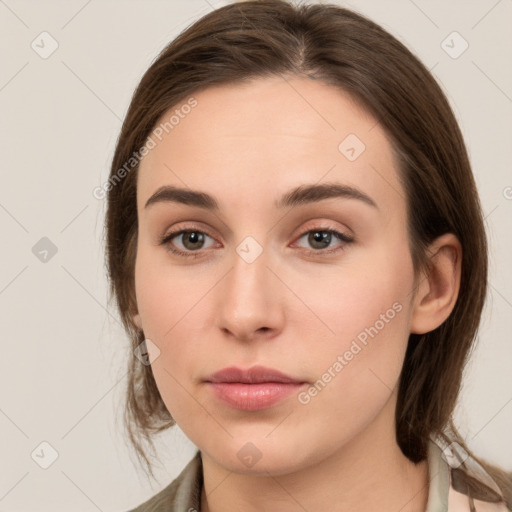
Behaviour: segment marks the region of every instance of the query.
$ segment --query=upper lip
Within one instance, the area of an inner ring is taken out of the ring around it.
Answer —
[[[207,378],[206,381],[217,383],[221,382],[228,383],[245,383],[249,384],[269,382],[292,383],[302,383],[302,381],[295,379],[275,369],[270,368],[259,365],[246,369],[242,369],[234,366],[228,367],[214,373]]]

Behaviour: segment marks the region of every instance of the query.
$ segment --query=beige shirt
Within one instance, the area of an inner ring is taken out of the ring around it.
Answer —
[[[430,441],[428,450],[429,488],[427,506],[425,512],[512,512],[503,502],[496,502],[484,501],[474,496],[468,495],[457,476],[457,470],[464,461],[464,472],[486,484],[500,494],[499,488],[482,466],[462,450],[456,442],[448,446],[440,439],[432,437]],[[129,512],[200,512],[200,504],[203,481],[201,454],[199,450],[175,480],[156,495]]]

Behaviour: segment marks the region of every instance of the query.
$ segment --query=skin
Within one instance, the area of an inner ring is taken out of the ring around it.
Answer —
[[[444,235],[431,244],[432,270],[428,275],[415,276],[408,244],[405,192],[399,180],[389,140],[379,124],[344,92],[309,78],[292,77],[288,82],[279,77],[254,80],[247,84],[209,88],[194,95],[199,104],[142,159],[137,182],[139,227],[135,279],[137,310],[132,318],[161,352],[151,365],[159,391],[173,418],[202,453],[204,477],[201,510],[215,512],[276,510],[285,511],[425,511],[429,487],[427,461],[414,465],[402,453],[396,442],[394,418],[398,381],[410,332],[428,332],[442,323],[453,309],[459,288],[461,247],[454,235]],[[210,374],[231,365],[247,368],[259,364],[277,369],[306,383],[301,391],[309,389],[348,350],[357,335],[374,324],[397,302],[402,308],[306,405],[295,394],[263,411],[239,411],[218,400],[203,381]],[[373,199],[378,209],[352,198],[333,198],[278,211],[272,203],[295,186],[327,182],[355,186]],[[146,201],[161,185],[174,185],[213,194],[221,208],[215,213],[182,204],[160,202],[144,208]],[[177,229],[194,229],[206,234],[203,246],[180,234],[167,244],[182,250],[202,254],[196,259],[173,255],[159,241],[168,233]],[[308,232],[329,228],[355,237],[350,244],[333,237],[324,250],[307,237]],[[355,134],[367,147],[355,161],[349,161],[337,148],[348,134]],[[235,250],[248,235],[254,238],[264,251],[250,264]],[[236,455],[250,441],[262,457],[250,468]]]

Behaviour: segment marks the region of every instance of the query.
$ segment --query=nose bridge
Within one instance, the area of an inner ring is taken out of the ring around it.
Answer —
[[[233,256],[231,271],[226,275],[219,301],[219,307],[218,324],[220,328],[230,331],[235,337],[250,338],[259,330],[263,328],[275,330],[279,328],[279,323],[282,317],[282,303],[280,295],[275,283],[276,279],[273,273],[269,268],[271,264],[271,252],[266,250],[252,237],[246,237],[235,249]]]
[[[253,237],[246,237],[236,248],[236,253],[233,257],[233,267],[228,280],[228,294],[234,301],[233,305],[241,314],[244,305],[250,306],[254,313],[268,303],[267,299],[270,291],[270,278],[272,273],[267,267],[269,264],[269,251],[265,250]]]

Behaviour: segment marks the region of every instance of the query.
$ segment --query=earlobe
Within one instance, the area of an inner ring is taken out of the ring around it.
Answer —
[[[132,320],[135,325],[141,330],[142,330],[142,326],[140,316],[140,314],[138,313],[132,315]]]
[[[449,317],[456,303],[460,286],[462,248],[457,236],[451,233],[446,233],[435,240],[429,247],[429,265],[425,275],[421,278],[415,298],[411,320],[411,333],[422,334],[429,332],[437,328]]]

